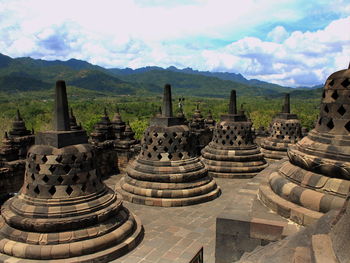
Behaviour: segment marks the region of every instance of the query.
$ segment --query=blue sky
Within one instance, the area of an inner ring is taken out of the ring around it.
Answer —
[[[190,67],[201,70],[241,73],[247,78],[255,78],[288,86],[308,86],[323,83],[330,73],[348,66],[350,59],[350,0],[303,0],[247,0],[243,1],[229,0],[83,0],[63,0],[59,1],[37,0],[0,0],[0,53],[15,57],[27,56],[49,60],[77,58],[105,67],[134,68],[154,65],[164,67],[173,65],[180,68]]]

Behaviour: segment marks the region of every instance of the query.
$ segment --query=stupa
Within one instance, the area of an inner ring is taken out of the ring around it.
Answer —
[[[287,156],[287,149],[290,145],[294,144],[302,138],[302,133],[301,124],[296,114],[290,113],[290,95],[286,93],[284,104],[282,108],[282,111],[275,116],[271,124],[270,135],[269,137],[261,141],[261,151],[266,159],[266,160],[270,161],[279,160]]]
[[[210,175],[215,177],[234,178],[248,178],[252,177],[265,168],[267,164],[259,148],[254,141],[254,134],[252,130],[252,124],[247,118],[242,110],[237,113],[236,100],[236,91],[232,90],[231,92],[229,108],[229,113],[221,116],[220,122],[216,124],[212,140],[202,151],[202,156]]]
[[[87,143],[88,139],[84,130],[74,131],[70,130],[69,123],[68,106],[65,81],[57,81],[55,95],[55,121],[54,130],[38,133],[35,139],[35,145],[31,147],[28,153],[24,183],[18,195],[10,199],[2,206],[0,220],[0,262],[107,262],[124,254],[135,247],[143,236],[143,229],[139,220],[123,206],[122,201],[101,180],[101,175],[96,172],[93,147]]]
[[[113,117],[112,122],[111,121],[114,131],[115,135],[115,139],[118,140],[123,139],[123,137],[126,126],[125,122],[123,121],[122,120],[119,109],[119,107],[118,106],[116,112]]]
[[[193,114],[192,119],[189,126],[192,133],[195,137],[196,141],[195,145],[197,152],[198,156],[199,155],[201,154],[201,150],[212,140],[213,131],[207,126],[206,125],[205,120],[199,108],[199,103],[197,103],[195,111]]]
[[[193,150],[190,139],[190,131],[188,126],[184,124],[184,118],[177,117],[173,117],[171,93],[171,88],[168,83],[164,88],[164,92],[162,114],[157,116],[152,119],[150,125],[145,132],[141,144],[141,152],[131,164],[126,168],[126,174],[117,185],[117,189],[123,196],[125,200],[136,203],[154,206],[182,206],[195,204],[211,200],[219,196],[220,190],[215,181],[208,175],[204,165],[200,160]]]
[[[205,126],[209,128],[212,132],[214,130],[216,123],[216,122],[213,118],[211,110],[210,111],[209,109],[208,114],[205,120],[204,119],[205,125]]]
[[[8,134],[9,139],[13,142],[13,146],[17,149],[18,149],[18,159],[25,159],[27,154],[28,149],[34,144],[34,134],[26,128],[25,122],[21,116],[20,111],[17,109],[16,117],[12,123],[12,127]]]
[[[91,133],[91,137],[92,141],[97,143],[106,141],[107,140],[113,140],[115,135],[114,136],[114,131],[113,126],[109,118],[106,108],[104,108],[104,113],[101,117],[100,121],[97,122],[94,127],[94,131]]]
[[[261,185],[259,193],[261,200],[269,207],[284,217],[288,217],[300,224],[307,225],[317,220],[322,214],[334,209],[338,209],[343,206],[350,187],[350,93],[350,69],[335,72],[329,76],[324,86],[319,117],[315,129],[311,130],[306,137],[288,149],[288,160],[280,162],[269,176],[267,182]]]

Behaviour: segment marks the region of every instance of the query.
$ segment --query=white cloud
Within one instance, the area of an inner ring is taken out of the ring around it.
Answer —
[[[345,0],[333,0],[334,4],[329,3],[329,0],[309,1],[304,9],[305,1],[299,0],[248,0],[244,2],[231,0],[186,0],[173,1],[151,0],[126,0],[120,1],[108,0],[90,1],[74,0],[49,1],[31,0],[16,0],[8,1],[0,0],[0,52],[13,57],[24,56],[46,59],[68,59],[72,57],[107,67],[130,67],[135,68],[149,65],[187,67],[203,70],[214,70],[241,73],[249,78],[256,78],[285,85],[310,85],[324,82],[328,74],[347,65],[350,52],[350,16],[332,22],[326,28],[314,32],[302,31],[289,32],[277,22],[285,24],[305,18],[310,8],[321,12],[322,7],[328,6],[324,12],[335,12],[343,16],[350,15],[350,4]],[[259,36],[251,37],[249,33],[260,28],[267,23],[278,25],[269,32],[262,32]],[[229,44],[205,44],[210,43],[231,43]]]
[[[288,38],[289,36],[289,34],[283,26],[276,26],[274,29],[269,32],[267,36],[269,40],[271,40],[273,42],[281,42]]]

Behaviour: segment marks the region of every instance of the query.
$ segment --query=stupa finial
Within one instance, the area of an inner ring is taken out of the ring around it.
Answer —
[[[163,101],[162,116],[165,117],[173,117],[172,104],[171,87],[171,85],[169,84],[165,84],[164,89]]]
[[[290,95],[288,92],[286,95],[285,93],[285,97],[284,104],[282,110],[283,113],[290,113]]]
[[[235,90],[231,90],[230,100],[229,107],[229,114],[237,114],[236,98],[236,92]]]
[[[66,87],[65,81],[61,80],[56,81],[55,96],[55,125],[54,129],[57,131],[70,131],[69,118],[68,102],[67,98]]]

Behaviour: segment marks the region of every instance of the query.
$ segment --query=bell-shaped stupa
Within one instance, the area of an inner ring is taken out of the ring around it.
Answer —
[[[214,199],[220,194],[220,190],[216,183],[208,174],[204,165],[195,153],[191,143],[191,134],[188,126],[184,124],[184,118],[178,117],[173,117],[171,93],[171,86],[166,84],[164,90],[162,114],[153,118],[150,125],[145,132],[141,145],[141,152],[131,164],[126,168],[126,176],[122,178],[117,186],[117,190],[122,194],[125,200],[136,203],[155,206],[181,206],[190,205],[207,201]]]
[[[55,123],[54,130],[38,133],[35,139],[35,144],[30,149],[27,156],[26,169],[24,183],[18,195],[10,199],[2,206],[0,220],[0,262],[108,262],[126,253],[137,245],[143,235],[143,229],[138,219],[124,207],[120,198],[101,181],[101,177],[96,168],[93,147],[87,143],[88,139],[84,130],[70,130],[68,108],[65,81],[57,81],[55,96]]]
[[[265,168],[267,164],[259,148],[254,141],[254,133],[252,130],[252,123],[247,118],[242,109],[237,114],[236,99],[236,91],[232,89],[231,94],[229,108],[229,113],[221,116],[220,122],[216,124],[212,140],[202,151],[203,160],[207,167],[210,175],[215,177],[234,178],[247,178],[252,177]]]
[[[290,218],[300,224],[307,225],[319,218],[322,214],[334,209],[338,209],[342,207],[350,188],[350,69],[336,72],[330,75],[325,83],[322,98],[319,117],[315,129],[311,130],[306,137],[294,145],[290,146],[288,150],[288,160],[282,162],[277,166],[275,171],[270,175],[266,184],[261,185],[259,193],[262,201],[268,206],[282,215]]]
[[[278,113],[274,118],[271,124],[270,132],[270,136],[261,141],[261,151],[266,159],[270,161],[279,160],[287,156],[287,149],[290,145],[294,144],[299,141],[302,137],[302,129],[301,124],[296,114],[290,113],[290,98],[289,94],[286,94],[284,104],[282,108],[282,112]]]
[[[104,113],[101,117],[100,121],[97,122],[94,127],[94,131],[91,133],[91,137],[92,141],[96,143],[103,142],[107,140],[112,140],[115,138],[114,129],[112,124],[109,118],[106,107],[105,109],[104,107]]]

